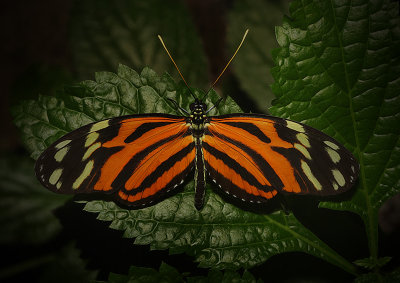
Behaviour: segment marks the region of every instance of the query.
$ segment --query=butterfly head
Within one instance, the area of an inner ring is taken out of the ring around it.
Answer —
[[[190,109],[191,113],[190,118],[191,126],[194,136],[202,136],[203,134],[206,115],[207,105],[199,100],[197,99],[196,98],[195,102],[190,105]]]
[[[205,116],[206,111],[207,109],[207,105],[204,103],[196,99],[194,103],[190,104],[190,108],[191,114],[192,123],[197,124],[203,124]]]
[[[207,108],[207,105],[199,100],[197,99],[196,98],[195,102],[191,103],[189,107],[192,114],[194,115],[198,114],[202,114],[206,112]]]

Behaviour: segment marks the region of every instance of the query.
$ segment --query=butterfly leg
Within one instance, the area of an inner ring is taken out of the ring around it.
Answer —
[[[196,153],[195,166],[195,206],[197,210],[199,210],[203,207],[204,203],[206,178],[205,171],[205,166],[203,153],[202,146],[202,140],[198,137],[196,137],[195,142]]]
[[[167,98],[169,101],[173,103],[177,110],[178,108],[182,113],[188,115],[189,117],[190,113],[183,108],[179,106],[179,105],[175,100],[168,98]]]

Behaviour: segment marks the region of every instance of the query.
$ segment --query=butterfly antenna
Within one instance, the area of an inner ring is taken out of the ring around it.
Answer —
[[[244,33],[242,40],[239,45],[236,49],[235,54],[234,52],[231,58],[228,62],[225,67],[219,75],[218,77],[212,84],[204,96],[202,97],[201,101],[203,101],[203,99],[207,97],[207,96],[219,80],[232,61],[235,57],[243,43],[246,38],[247,34],[249,31],[249,29],[246,29],[246,31]]]
[[[217,78],[212,84],[209,89],[206,93],[202,98],[201,101],[206,97],[216,84],[227,68],[230,64],[231,62],[234,58],[241,47],[249,31],[247,28],[240,43],[233,55],[224,68],[220,74]]]
[[[174,65],[181,77],[187,87],[189,91],[193,97],[193,98],[197,100],[197,98],[191,90],[189,86],[183,76],[180,70],[172,57],[165,44],[161,36],[159,34],[158,36],[159,40],[160,40],[162,45],[169,57],[173,63]]]

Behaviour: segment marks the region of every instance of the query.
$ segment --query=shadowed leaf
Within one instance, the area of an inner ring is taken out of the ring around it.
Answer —
[[[293,1],[290,6],[290,15],[276,31],[278,41],[281,47],[273,51],[276,66],[273,71],[275,81],[272,88],[278,100],[270,110],[272,114],[302,122],[321,130],[338,140],[354,153],[360,164],[360,172],[359,183],[351,199],[340,202],[323,202],[320,207],[354,212],[361,216],[365,224],[368,237],[371,256],[376,260],[378,253],[378,238],[377,220],[378,210],[384,201],[400,192],[400,126],[400,97],[399,93],[400,83],[400,29],[398,13],[398,3],[387,1]]]

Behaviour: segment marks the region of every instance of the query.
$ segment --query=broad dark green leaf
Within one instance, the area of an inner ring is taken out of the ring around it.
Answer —
[[[270,88],[273,81],[270,71],[274,64],[272,58],[272,49],[278,47],[275,35],[275,26],[282,22],[282,17],[288,9],[287,1],[278,1],[246,0],[244,1],[235,1],[233,6],[229,13],[227,32],[227,39],[229,46],[230,53],[233,54],[238,45],[245,30],[249,29],[250,31],[244,44],[232,63],[231,69],[240,81],[240,85],[250,98],[254,100],[259,109],[266,113],[271,104],[271,100],[275,97]]]
[[[361,276],[355,279],[354,283],[374,283],[378,282],[385,283],[396,283],[400,282],[400,270],[396,268],[396,270],[389,273],[385,273],[381,275],[376,273],[368,273]]]
[[[32,100],[26,101],[13,108],[15,123],[21,130],[22,140],[35,160],[45,148],[65,134],[91,122],[113,117],[131,114],[146,113],[164,113],[177,114],[175,107],[167,98],[174,98],[182,108],[189,109],[190,97],[186,87],[178,86],[167,73],[161,77],[147,67],[139,74],[124,65],[119,65],[118,74],[107,72],[96,73],[96,81],[85,81],[77,85],[67,87],[55,97],[41,96],[36,101]],[[232,110],[236,112],[240,111],[239,107],[229,98],[218,109],[220,115]],[[215,92],[211,92],[206,103],[216,102],[219,97]],[[217,114],[216,110],[212,110],[210,114]]]
[[[185,191],[154,206],[139,210],[131,210],[121,209],[112,202],[92,201],[86,204],[85,210],[99,214],[98,219],[105,221],[111,221],[110,227],[115,229],[124,231],[124,237],[135,238],[134,243],[142,245],[150,244],[152,249],[169,249],[172,254],[185,252],[195,257],[201,267],[226,268],[230,269],[249,268],[262,263],[272,256],[283,252],[302,251],[321,258],[341,267],[349,272],[354,273],[352,265],[338,255],[308,230],[291,214],[287,215],[280,211],[268,215],[258,214],[243,211],[224,201],[209,189],[207,191],[206,206],[199,212],[193,206],[194,196],[193,181],[185,186]]]
[[[53,214],[53,210],[63,205],[71,196],[56,195],[44,189],[36,179],[33,169],[34,163],[28,158],[14,157],[4,157],[0,159],[0,240],[0,244],[40,244],[45,242],[54,236],[61,230],[61,226],[58,220]]]
[[[98,271],[89,269],[86,267],[87,263],[80,256],[80,252],[73,243],[69,243],[57,251],[50,255],[51,259],[42,267],[42,271],[39,282],[44,283],[51,283],[55,282],[60,283],[68,283],[72,282],[77,283],[82,283],[91,282],[96,278]]]
[[[184,282],[184,276],[181,274],[174,268],[163,262],[162,262],[158,271],[152,268],[139,267],[135,266],[131,266],[127,275],[116,274],[114,273],[110,273],[107,282],[112,283],[120,283],[135,282],[140,283],[163,282],[167,283],[180,282]]]
[[[98,271],[86,269],[86,262],[80,258],[80,253],[71,242],[56,250],[52,250],[51,252],[36,252],[18,262],[14,262],[14,255],[9,263],[8,258],[4,258],[4,265],[0,269],[0,279],[3,282],[20,282],[23,278],[29,282],[51,283],[55,282],[62,283],[68,283],[72,282],[79,283],[85,283],[95,279]],[[43,250],[48,251],[45,247]]]
[[[192,277],[188,277],[187,280],[188,283],[211,283],[215,282],[228,283],[232,282],[239,283],[261,283],[264,281],[260,279],[256,280],[253,275],[249,272],[245,270],[242,276],[238,273],[234,271],[230,270],[227,270],[223,272],[217,270],[211,269],[208,273],[207,277],[203,276]]]
[[[360,215],[366,226],[371,256],[377,259],[377,212],[382,203],[400,191],[399,179],[400,173],[400,94],[400,29],[398,13],[398,3],[391,1],[307,1],[293,1],[290,6],[290,15],[276,31],[278,41],[281,47],[274,51],[274,60],[277,66],[272,70],[275,81],[272,88],[278,99],[270,111],[275,115],[301,121],[321,130],[340,141],[355,154],[361,165],[358,187],[354,189],[354,195],[348,200],[340,202],[325,202],[320,205],[326,208],[351,211]]]
[[[124,231],[124,237],[135,238],[135,244],[150,244],[153,249],[169,249],[172,254],[185,252],[193,256],[203,267],[226,268],[234,269],[251,267],[262,263],[270,257],[283,252],[300,251],[319,257],[348,271],[354,273],[353,265],[337,254],[297,221],[293,214],[286,215],[280,211],[267,215],[257,214],[244,211],[224,201],[208,188],[205,208],[198,212],[194,206],[194,196],[193,181],[186,185],[184,191],[154,206],[140,210],[128,210],[120,208],[112,202],[94,201],[86,203],[85,210],[97,213],[100,220],[111,221],[112,228]],[[160,76],[146,67],[140,75],[122,64],[117,74],[106,72],[98,73],[95,81],[86,81],[76,86],[67,89],[56,97],[40,97],[38,101],[30,101],[24,102],[14,110],[15,120],[23,134],[23,139],[34,157],[38,156],[43,149],[65,133],[92,121],[114,116],[137,113],[175,113],[173,106],[166,98],[173,98],[186,110],[192,100],[184,84],[177,85],[168,75]],[[237,105],[229,98],[209,114],[214,115],[240,111]],[[211,92],[206,102],[210,106],[218,100],[218,94]]]
[[[376,259],[371,257],[367,258],[365,258],[357,260],[354,263],[359,266],[365,268],[372,270],[378,267],[381,267],[385,265],[389,262],[390,262],[392,258],[390,257],[384,257]]]
[[[244,272],[243,276],[236,272],[228,270],[229,271],[222,272],[215,270],[210,270],[207,276],[200,276],[190,277],[180,273],[173,267],[163,262],[162,262],[158,271],[152,268],[148,268],[132,266],[129,270],[129,274],[125,275],[110,273],[107,283],[124,283],[128,282],[147,283],[157,282],[172,283],[178,282],[199,283],[217,282],[224,283],[229,283],[233,282],[240,283],[251,283],[262,282],[262,280],[256,281],[252,274],[247,271]]]
[[[207,61],[203,50],[201,41],[197,35],[196,29],[188,12],[182,1],[160,1],[156,0],[138,1],[125,0],[119,1],[92,0],[88,1],[76,1],[72,12],[70,40],[75,67],[81,79],[91,78],[94,72],[105,70],[113,70],[121,63],[138,70],[150,65],[156,72],[161,73],[167,71],[175,77],[179,76],[157,37],[158,33],[162,36],[168,48],[190,85],[202,88],[209,85]]]

